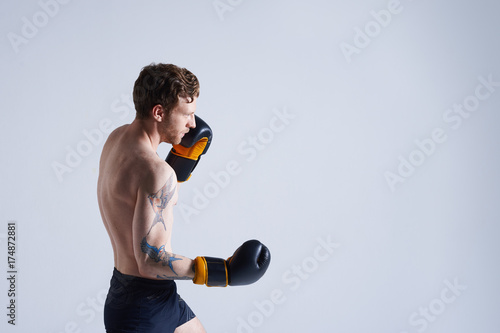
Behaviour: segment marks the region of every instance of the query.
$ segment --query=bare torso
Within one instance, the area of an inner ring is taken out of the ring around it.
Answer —
[[[130,275],[141,276],[134,252],[135,245],[133,238],[133,222],[139,186],[151,173],[158,172],[168,173],[173,172],[151,147],[148,141],[143,138],[131,125],[124,125],[111,133],[103,148],[99,169],[99,176],[97,188],[98,203],[103,222],[110,238],[114,254],[114,266],[122,273]],[[170,218],[165,226],[168,237],[165,244],[165,250],[171,252],[171,239],[170,241],[172,219]],[[176,190],[173,201],[177,201],[177,190]]]

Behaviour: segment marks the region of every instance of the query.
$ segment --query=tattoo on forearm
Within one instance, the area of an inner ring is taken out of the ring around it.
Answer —
[[[168,266],[176,276],[178,275],[174,270],[172,263],[178,260],[183,260],[180,258],[175,258],[175,255],[171,253],[165,251],[165,246],[163,245],[159,248],[158,248],[147,243],[146,237],[144,237],[141,242],[141,248],[142,252],[146,253],[154,262],[160,262],[164,266]]]
[[[157,192],[148,196],[152,208],[155,213],[155,217],[153,221],[152,225],[148,233],[148,234],[154,226],[158,223],[162,223],[166,231],[165,222],[163,216],[163,212],[166,207],[173,197],[175,193],[176,186],[173,182],[173,174],[167,181],[165,185]]]

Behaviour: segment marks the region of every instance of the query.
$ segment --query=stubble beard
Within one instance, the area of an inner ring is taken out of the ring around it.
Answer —
[[[180,144],[182,138],[179,134],[177,130],[170,124],[172,123],[168,121],[163,124],[162,125],[163,138],[162,142],[164,142],[169,143],[173,145],[177,145]]]

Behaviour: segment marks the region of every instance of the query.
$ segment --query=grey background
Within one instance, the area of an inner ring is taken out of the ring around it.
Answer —
[[[140,69],[151,62],[170,62],[192,70],[202,83],[197,113],[214,129],[214,141],[189,182],[181,186],[173,234],[173,251],[192,258],[198,255],[227,257],[245,240],[256,237],[269,246],[273,259],[267,274],[257,283],[248,287],[206,288],[181,280],[177,287],[209,332],[492,332],[498,330],[500,305],[498,257],[500,164],[498,157],[500,87],[492,85],[489,91],[478,78],[500,82],[498,1],[402,0],[398,3],[385,1],[141,1],[27,1],[4,1],[0,4],[1,54],[1,177],[0,244],[3,269],[6,273],[7,221],[17,221],[18,306],[16,327],[7,324],[7,279],[0,279],[1,331],[103,332],[102,304],[112,271],[112,249],[99,215],[95,194],[99,155],[108,130],[133,120],[134,112],[127,102]],[[459,121],[452,106],[473,102],[477,90],[488,95]],[[386,172],[396,175],[410,157],[420,164],[391,187]],[[238,164],[237,173],[229,176],[221,186],[212,177],[226,169],[228,164]],[[436,128],[445,140],[430,146],[429,139]],[[364,43],[368,43],[349,56],[341,50]],[[250,156],[251,138],[258,138],[259,146]],[[290,116],[285,122],[277,123],[276,112]],[[415,141],[429,143],[427,156]],[[336,244],[329,251],[320,247],[323,241]],[[160,146],[159,156],[167,156],[169,145]],[[372,36],[360,37],[359,29],[367,28]],[[70,160],[78,149],[86,155]],[[210,196],[203,205],[199,192]]]

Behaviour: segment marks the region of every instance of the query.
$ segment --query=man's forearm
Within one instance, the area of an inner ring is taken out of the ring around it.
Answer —
[[[148,256],[144,257],[144,261],[139,263],[140,272],[145,278],[162,279],[169,279],[184,280],[193,279],[194,275],[194,261],[191,259],[165,251],[164,245],[158,248],[149,244],[146,239],[146,237],[144,237],[141,243],[141,251]]]

